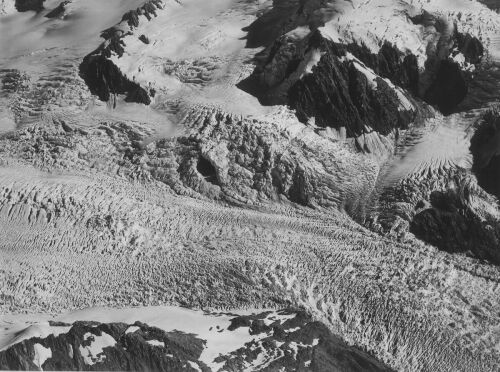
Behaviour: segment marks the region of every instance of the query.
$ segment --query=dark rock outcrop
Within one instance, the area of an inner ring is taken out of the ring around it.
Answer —
[[[100,45],[97,49],[85,57],[80,65],[80,75],[84,80],[92,93],[98,96],[100,100],[108,101],[113,94],[125,94],[127,102],[134,102],[148,105],[152,102],[148,91],[135,82],[126,77],[114,63],[109,59],[113,53],[120,57],[123,55],[125,45],[122,39],[128,33],[117,27],[112,27],[104,31],[100,34],[106,41]],[[129,11],[123,15],[121,23],[126,23],[131,30],[139,25],[139,16],[144,15],[148,20],[157,15],[156,10],[162,6],[161,0],[150,0],[142,6],[134,10]]]
[[[500,199],[500,112],[497,107],[486,112],[478,124],[476,131],[471,141],[470,149],[473,156],[473,170],[478,180],[479,185],[488,192]]]
[[[129,80],[120,70],[115,64],[104,55],[99,53],[86,56],[80,66],[80,73],[92,93],[98,96],[101,101],[108,101],[112,94],[126,94],[126,101],[146,104],[150,104],[151,100],[146,90],[142,88],[139,84]]]
[[[366,47],[354,44],[346,45],[335,43],[326,38],[318,31],[313,31],[298,42],[285,35],[281,38],[268,50],[268,54],[256,68],[252,76],[238,85],[243,89],[257,96],[262,104],[287,104],[294,109],[299,120],[305,122],[314,117],[316,125],[321,127],[346,128],[347,137],[356,137],[374,131],[385,135],[396,129],[405,128],[419,117],[419,104],[401,89],[394,86],[393,82],[411,90],[416,90],[418,85],[418,69],[415,58],[411,56],[406,57],[390,44],[385,44],[378,55],[371,54]],[[314,53],[321,53],[319,61],[306,73],[304,63]],[[400,96],[412,103],[413,107],[404,107]],[[373,79],[367,75],[371,70],[375,71]],[[348,57],[348,52],[359,59]]]
[[[419,83],[419,70],[417,58],[412,54],[405,54],[389,42],[385,42],[377,54],[372,53],[365,45],[353,43],[347,45],[347,50],[355,56],[382,78],[388,78],[396,85],[408,90],[413,94],[418,95]]]
[[[143,34],[139,36],[139,40],[143,42],[145,44],[149,44],[150,42],[149,38]]]
[[[500,10],[500,2],[497,0],[477,0],[487,6],[489,8],[496,11]]]
[[[64,1],[63,1],[55,8],[46,15],[47,18],[61,18],[65,15],[66,7],[70,2],[71,4],[71,0],[66,0]]]
[[[438,63],[439,66],[432,84],[427,90],[424,97],[427,102],[438,107],[444,114],[452,113],[454,108],[464,99],[467,94],[468,90],[464,75],[458,63],[448,60],[443,60]]]
[[[312,320],[310,316],[303,311],[299,311],[295,316],[282,323],[278,320],[266,325],[262,319],[267,313],[250,316],[241,316],[232,320],[231,329],[237,329],[241,327],[250,327],[250,334],[257,335],[268,334],[263,339],[247,343],[245,348],[241,348],[227,355],[219,356],[216,361],[223,364],[224,370],[235,371],[241,371],[250,363],[254,362],[262,352],[266,355],[282,355],[269,363],[264,370],[269,371],[283,370],[288,371],[312,371],[316,372],[331,371],[359,372],[378,371],[390,371],[390,369],[369,355],[355,348],[348,346],[343,340],[332,334],[324,324]],[[282,314],[287,314],[286,310]]]
[[[410,223],[410,230],[416,237],[445,251],[452,253],[464,253],[473,257],[486,260],[500,266],[500,226],[499,221],[491,221],[478,214],[471,205],[470,200],[472,196],[468,194],[468,189],[463,190],[448,190],[444,192],[434,191],[430,197],[431,207],[417,214]]]
[[[315,16],[316,3],[290,2],[275,0],[272,9],[264,14],[247,28],[247,45],[251,47],[266,46],[265,50],[256,56],[256,67],[252,76],[239,84],[240,88],[258,97],[261,103],[266,105],[287,104],[295,111],[300,121],[305,122],[314,117],[315,124],[321,127],[346,128],[347,136],[357,137],[373,130],[384,135],[394,130],[407,128],[409,124],[427,116],[431,111],[426,103],[433,105],[446,114],[451,113],[467,96],[469,82],[472,78],[472,71],[482,60],[484,48],[478,39],[467,34],[458,33],[457,28],[446,19],[425,12],[410,19],[413,23],[426,27],[426,32],[434,33],[439,36],[428,45],[425,70],[420,72],[417,57],[410,53],[404,53],[386,41],[375,55],[365,45],[354,43],[343,45],[322,36],[318,28],[324,24],[321,16]],[[304,25],[311,29],[308,35],[304,35]],[[454,59],[459,53],[463,54],[463,64],[459,63],[462,57]],[[310,66],[314,58],[319,59]],[[402,101],[411,102],[405,105]]]
[[[209,372],[213,370],[199,359],[205,347],[205,341],[193,335],[177,331],[169,332],[137,322],[132,326],[122,323],[76,322],[67,333],[57,336],[51,335],[46,338],[32,338],[15,344],[0,354],[0,370],[72,370],[145,371],[196,371]],[[224,371],[260,370],[264,371],[295,370],[316,372],[331,371],[356,372],[377,371],[391,371],[388,367],[363,351],[348,345],[338,337],[332,334],[324,324],[312,320],[311,316],[301,310],[289,309],[275,312],[266,312],[251,315],[235,316],[227,329],[210,329],[211,332],[233,332],[245,326],[254,339],[243,345],[236,346],[233,350],[214,359]],[[39,358],[41,349],[43,357]]]
[[[295,109],[299,120],[306,122],[310,117],[315,117],[315,122],[318,126],[339,128],[345,125],[348,136],[353,137],[366,133],[366,128],[368,127],[384,135],[397,128],[406,128],[415,118],[415,112],[403,109],[396,93],[384,79],[378,77],[375,82],[376,89],[364,73],[359,70],[353,61],[344,61],[340,59],[345,55],[345,51],[332,43],[326,43],[325,48],[326,52],[310,74],[306,75],[294,84],[289,91],[289,105]]]
[[[88,371],[97,370],[120,371],[197,371],[194,367],[186,362],[190,361],[203,371],[209,370],[204,363],[197,361],[203,349],[203,341],[192,335],[188,335],[180,332],[168,332],[137,322],[133,325],[138,328],[135,332],[126,333],[129,326],[122,323],[103,324],[95,322],[76,322],[68,333],[57,336],[51,335],[44,339],[34,338],[23,341],[0,353],[0,370],[45,370]],[[39,366],[35,364],[35,347],[36,343],[49,350],[51,355]],[[100,351],[93,355],[92,342],[101,337],[113,342],[108,344]],[[153,343],[147,342],[154,339]]]
[[[427,50],[427,59],[419,83],[419,96],[432,105],[436,106],[443,114],[452,114],[461,102],[467,97],[469,84],[473,77],[472,72],[452,58],[459,54],[463,54],[465,65],[474,66],[481,64],[485,49],[479,39],[468,34],[458,33],[456,25],[452,24],[447,20],[424,11],[421,15],[410,18],[413,23],[420,25],[429,30],[435,31],[439,37],[435,43],[428,45]]]
[[[39,12],[43,10],[44,9],[43,4],[45,0],[16,0],[15,2],[15,6],[18,12],[34,11]]]

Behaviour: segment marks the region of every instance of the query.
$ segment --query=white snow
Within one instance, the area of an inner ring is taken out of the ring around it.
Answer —
[[[149,344],[153,346],[165,347],[165,346],[164,342],[156,340],[147,340],[149,341],[145,341]]]
[[[50,348],[46,348],[42,345],[37,343],[33,345],[33,346],[35,354],[33,361],[34,364],[42,370],[42,366],[45,362],[48,359],[52,357],[52,352]]]
[[[140,329],[140,327],[135,326],[131,326],[126,330],[125,334],[132,333],[133,333]]]
[[[345,61],[352,61],[356,69],[360,72],[365,75],[370,85],[373,89],[377,89],[377,83],[376,81],[378,77],[371,69],[365,66],[363,62],[362,62],[357,58],[355,56],[348,52],[345,56],[340,59],[340,61],[344,62]]]
[[[245,63],[256,51],[245,48],[246,31],[241,30],[255,19],[252,11],[242,10],[242,3],[235,0],[214,0],[210,1],[184,0],[182,2],[166,1],[163,8],[157,11],[158,16],[149,22],[141,15],[139,27],[123,39],[126,46],[123,57],[114,56],[110,58],[128,78],[135,81],[145,88],[150,87],[156,90],[155,103],[182,96],[184,100],[219,105],[234,113],[249,112],[259,114],[270,112],[273,108],[266,108],[259,104],[257,99],[235,86],[240,80],[251,73],[252,65]],[[194,81],[201,80],[201,74],[211,81],[207,86],[202,86]],[[151,41],[146,45],[137,38],[143,34]],[[257,10],[258,3],[244,5],[245,8],[251,7]],[[185,79],[185,74],[191,77],[189,71],[194,74],[194,79]]]
[[[266,316],[263,320],[265,325],[269,326],[270,325],[276,321],[279,321],[281,325],[282,324],[286,321],[290,319],[296,318],[296,314],[288,314],[277,311],[272,311],[271,313]]]
[[[220,314],[211,315],[200,311],[171,306],[154,306],[150,307],[117,309],[103,308],[92,308],[62,315],[58,320],[68,322],[73,322],[77,320],[92,320],[105,323],[110,322],[122,322],[131,324],[140,321],[152,326],[168,331],[178,330],[187,333],[196,334],[198,338],[206,340],[206,346],[199,359],[215,370],[219,365],[212,361],[220,354],[226,354],[238,349],[248,342],[259,337],[250,335],[248,327],[241,327],[234,331],[227,331],[231,321],[235,316]],[[279,318],[284,319],[296,316],[292,315],[275,315]]]
[[[409,1],[385,0],[370,1],[362,0],[341,0],[331,3],[323,9],[325,25],[319,29],[325,35],[336,41],[350,42],[355,41],[364,43],[373,53],[377,53],[385,40],[397,46],[399,50],[411,52],[417,57],[419,66],[423,69],[426,59],[426,50],[428,45],[436,43],[439,36],[433,26],[426,27],[413,24],[408,17],[420,14],[425,10],[436,15],[444,20],[451,20],[456,21],[459,32],[468,32],[477,37],[489,47],[491,54],[500,55],[500,39],[498,35],[500,28],[500,18],[498,14],[477,1],[463,0],[413,0]],[[449,22],[451,28],[454,22]]]
[[[202,372],[201,368],[198,366],[199,365],[191,361],[188,361],[188,364],[197,371],[200,372]]]
[[[84,360],[87,365],[93,365],[97,363],[101,362],[105,359],[105,355],[102,354],[104,348],[109,347],[116,345],[116,341],[113,337],[103,331],[100,337],[91,333],[87,332],[84,336],[84,341],[86,341],[93,337],[93,341],[91,342],[90,346],[80,346],[79,350]]]
[[[319,62],[321,58],[324,53],[317,49],[312,49],[314,50],[310,51],[306,57],[306,63],[304,71],[301,77],[306,74],[312,73],[312,68],[316,66]]]

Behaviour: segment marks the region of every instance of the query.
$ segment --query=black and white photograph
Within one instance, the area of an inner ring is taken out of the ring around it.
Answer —
[[[500,0],[0,0],[0,371],[249,372],[500,372]]]

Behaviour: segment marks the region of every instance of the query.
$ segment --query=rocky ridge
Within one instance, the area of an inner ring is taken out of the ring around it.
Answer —
[[[106,40],[94,51],[85,57],[80,66],[80,75],[85,81],[92,93],[98,96],[102,100],[109,101],[113,94],[126,94],[126,101],[146,104],[150,104],[151,100],[149,96],[152,92],[148,92],[138,84],[126,77],[114,63],[109,59],[114,53],[119,57],[123,55],[125,45],[121,39],[134,28],[139,25],[139,16],[144,16],[149,21],[151,18],[156,16],[156,10],[162,7],[163,0],[150,0],[136,10],[132,10],[123,15],[121,22],[116,26],[110,28],[102,32],[101,37]]]
[[[118,323],[104,323],[88,321],[78,321],[72,324],[50,321],[51,327],[69,327],[68,331],[43,338],[32,338],[19,342],[0,352],[0,368],[10,370],[78,370],[155,371],[164,370],[187,371],[232,371],[251,370],[272,371],[277,369],[311,371],[337,370],[348,371],[390,371],[390,369],[362,351],[349,346],[333,334],[322,324],[313,320],[304,312],[290,309],[251,315],[231,316],[228,328],[224,329],[218,326],[210,326],[209,332],[247,333],[248,342],[241,341],[242,345],[233,345],[230,352],[219,354],[207,364],[207,358],[202,356],[208,346],[202,335],[183,333],[181,324],[172,326],[182,330],[167,331],[138,321],[132,324]]]

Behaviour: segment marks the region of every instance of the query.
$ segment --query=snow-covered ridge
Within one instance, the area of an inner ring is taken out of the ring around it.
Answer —
[[[260,370],[271,365],[275,368],[295,369],[313,361],[318,371],[332,363],[348,370],[359,364],[368,365],[374,371],[384,371],[388,368],[360,350],[350,347],[329,332],[325,326],[312,320],[305,312],[297,310],[273,310],[253,312],[225,313],[208,313],[173,307],[148,307],[146,308],[112,309],[96,308],[60,316],[73,324],[69,332],[56,337],[28,339],[12,344],[6,352],[0,352],[0,367],[4,369],[17,363],[29,367],[36,366],[39,370],[56,368],[115,370],[125,365],[132,369],[137,365],[142,370],[151,366],[165,370],[179,370],[188,364],[195,370],[214,371],[226,371],[236,364],[246,371]],[[33,360],[27,359],[31,350],[35,350]],[[107,318],[111,323],[100,323]],[[79,345],[76,349],[71,345]],[[6,359],[7,351],[10,357]]]

